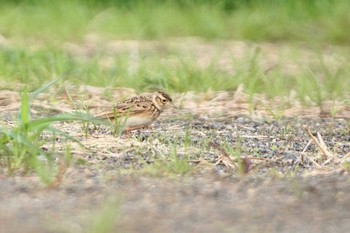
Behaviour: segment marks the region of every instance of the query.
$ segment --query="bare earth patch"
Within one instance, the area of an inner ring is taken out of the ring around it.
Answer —
[[[110,225],[112,232],[327,232],[345,232],[350,226],[349,171],[347,167],[350,147],[348,108],[338,105],[343,117],[322,118],[316,109],[291,106],[278,118],[265,106],[278,106],[278,100],[269,100],[262,97],[256,100],[255,109],[251,110],[244,94],[244,88],[232,93],[225,92],[198,94],[189,93],[175,96],[180,110],[169,110],[149,129],[134,132],[131,136],[114,136],[110,127],[103,125],[90,125],[86,127],[79,123],[71,122],[54,125],[80,141],[86,148],[70,142],[74,163],[65,170],[61,180],[53,186],[45,187],[34,174],[7,176],[3,171],[0,179],[0,232],[82,232],[91,231],[100,232],[100,225]],[[68,83],[64,87],[56,89],[54,93],[44,94],[33,102],[33,114],[37,117],[73,111],[73,107],[66,95],[70,88],[76,101],[93,113],[111,107],[110,98],[121,99],[135,94],[134,90],[128,89],[107,90],[85,86],[77,87]],[[2,126],[11,127],[13,118],[18,110],[20,99],[17,92],[1,91]],[[193,168],[179,176],[164,167],[172,163],[174,146],[179,157]],[[64,141],[57,140],[56,151],[65,149]],[[43,148],[49,149],[52,145],[49,141]]]

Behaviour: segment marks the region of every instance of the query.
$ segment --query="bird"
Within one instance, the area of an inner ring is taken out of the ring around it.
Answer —
[[[171,97],[165,92],[160,90],[153,93],[144,95],[139,95],[123,101],[115,105],[113,111],[103,112],[94,116],[103,119],[109,119],[112,123],[118,127],[122,127],[123,131],[130,131],[147,127],[155,121],[166,108],[172,107],[176,108]]]

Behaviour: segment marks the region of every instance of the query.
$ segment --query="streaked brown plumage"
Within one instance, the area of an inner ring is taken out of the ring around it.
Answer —
[[[171,97],[166,93],[162,91],[158,91],[152,94],[136,96],[126,100],[120,103],[115,106],[113,111],[105,112],[95,115],[98,117],[111,120],[114,124],[118,125],[128,131],[145,127],[149,125],[156,120],[163,111],[169,106],[174,106]]]

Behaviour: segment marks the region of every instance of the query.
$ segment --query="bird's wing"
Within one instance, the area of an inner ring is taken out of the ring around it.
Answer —
[[[119,104],[114,107],[115,111],[111,111],[103,112],[94,116],[106,119],[113,119],[116,117],[126,117],[148,111],[151,107],[152,102],[151,104],[149,101],[138,101],[132,102],[126,101],[128,102],[123,102]]]

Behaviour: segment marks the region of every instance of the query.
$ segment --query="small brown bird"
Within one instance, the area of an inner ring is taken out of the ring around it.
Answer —
[[[166,93],[162,91],[158,91],[152,94],[136,96],[126,100],[118,104],[114,107],[114,111],[104,112],[97,115],[96,116],[104,119],[108,119],[118,126],[123,127],[125,131],[129,131],[141,128],[146,127],[156,120],[163,111],[170,106],[176,107],[172,102],[171,97]]]

